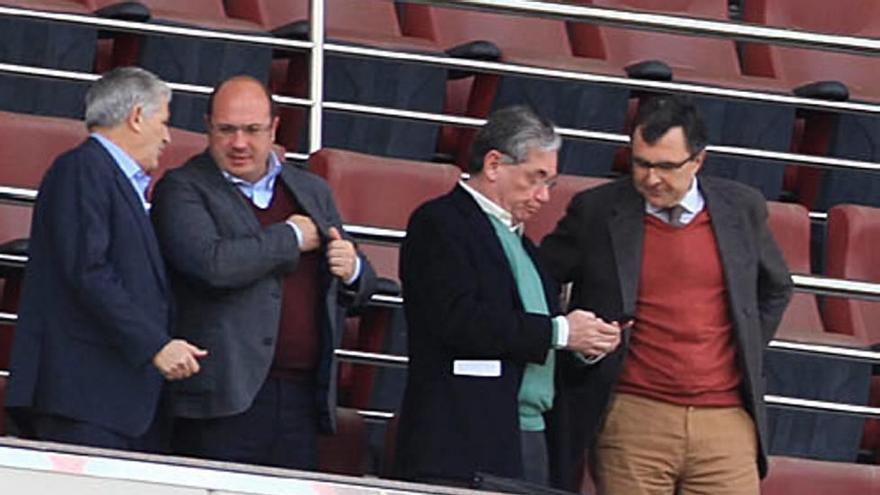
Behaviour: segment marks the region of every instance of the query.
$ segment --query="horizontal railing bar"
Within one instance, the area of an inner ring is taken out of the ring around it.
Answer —
[[[880,55],[880,39],[815,32],[797,29],[776,27],[740,22],[658,13],[542,1],[520,0],[402,0],[411,3],[423,3],[439,6],[473,9],[499,13],[522,14],[551,18],[681,34],[709,36],[740,40],[835,51],[865,55]]]
[[[407,368],[409,360],[407,356],[385,354],[344,349],[335,349],[335,356],[341,361],[361,364],[378,365],[389,367]]]
[[[188,27],[120,20],[82,14],[51,12],[13,7],[0,6],[0,15],[35,19],[83,25],[93,27],[139,33],[168,35],[228,41],[268,46],[273,48],[290,49],[301,51],[311,49],[313,44],[307,41],[293,40],[268,35],[236,33],[227,31],[221,31],[198,27]]]
[[[395,417],[395,413],[386,411],[372,410],[357,410],[357,413],[367,421],[378,422],[383,423],[387,422],[391,420]]]
[[[796,289],[800,291],[830,296],[847,297],[876,301],[880,300],[880,284],[871,282],[833,278],[814,275],[798,274],[792,274],[791,278]]]
[[[5,312],[0,311],[0,324],[15,325],[17,322],[18,318],[17,314]]]
[[[828,217],[828,213],[826,212],[813,211],[809,212],[809,218],[814,221],[827,221]]]
[[[814,344],[782,340],[772,340],[768,345],[769,349],[777,350],[781,351],[814,355],[823,355],[844,358],[856,361],[860,361],[869,362],[875,364],[880,364],[880,352],[862,349],[851,348],[821,344]]]
[[[5,186],[0,186],[0,202],[5,203],[23,205],[32,205],[36,200],[38,191],[34,189]]]
[[[880,408],[867,406],[838,403],[826,401],[805,399],[766,394],[764,397],[766,405],[771,407],[795,409],[814,412],[827,412],[861,417],[876,418],[880,418]]]
[[[802,164],[807,166],[836,169],[851,169],[869,171],[880,171],[880,163],[839,158],[718,145],[709,145],[706,149],[711,153],[734,157],[754,159],[773,162]],[[479,127],[485,123],[485,119],[388,108],[369,105],[329,101],[322,104],[326,110],[430,122],[471,127]],[[557,131],[561,136],[625,145],[629,144],[629,136],[620,134],[559,127]],[[200,94],[210,94],[212,87],[174,83],[169,83],[172,89]],[[273,95],[273,99],[283,104],[298,106],[309,106],[312,102],[307,99]],[[87,74],[39,69],[40,74],[50,75],[54,74],[62,78],[80,79]],[[0,71],[22,72],[31,67],[8,64],[0,64]],[[91,74],[87,80],[93,80],[99,76]]]
[[[880,172],[880,163],[793,153],[718,145],[707,145],[706,150],[710,153],[733,157],[755,159],[787,164],[792,163],[815,167],[834,169],[874,171]],[[325,102],[323,106],[326,110],[415,120],[471,127],[479,127],[485,123],[485,119],[473,118],[406,110],[393,109],[369,105],[337,102]],[[628,145],[630,140],[628,135],[566,128],[555,128],[561,136],[604,142],[621,145]]]
[[[394,245],[399,244],[406,236],[406,232],[402,230],[392,229],[377,227],[347,224],[344,224],[343,227],[345,231],[361,240],[379,243],[393,244]]]
[[[10,374],[9,375],[9,371],[5,370],[0,370],[0,378],[8,378]]]
[[[306,153],[286,152],[285,157],[286,160],[304,162],[309,161],[310,155]]]
[[[397,51],[379,48],[340,44],[331,42],[324,45],[326,52],[365,58],[376,58],[404,62],[425,64],[459,70],[470,70],[507,75],[518,75],[576,81],[610,85],[645,91],[674,92],[787,105],[818,110],[875,114],[880,113],[880,104],[845,101],[834,101],[754,90],[738,89],[687,82],[646,80],[613,75],[591,73],[537,66],[523,65],[513,63],[473,60],[449,56]]]

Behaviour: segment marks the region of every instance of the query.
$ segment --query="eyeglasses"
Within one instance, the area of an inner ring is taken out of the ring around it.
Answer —
[[[235,135],[240,131],[247,136],[254,137],[270,130],[272,126],[271,124],[257,124],[257,123],[237,125],[224,123],[216,124],[211,123],[210,127],[212,131],[224,137],[231,137]]]
[[[693,153],[683,160],[678,162],[663,161],[661,162],[650,162],[635,156],[631,156],[631,163],[633,167],[638,167],[648,169],[655,168],[660,170],[669,171],[675,170],[680,168],[697,157],[702,151],[702,149]]]

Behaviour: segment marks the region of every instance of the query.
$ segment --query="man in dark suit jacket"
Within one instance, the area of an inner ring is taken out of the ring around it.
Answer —
[[[448,194],[423,204],[411,217],[401,252],[400,268],[408,327],[409,368],[398,433],[396,460],[398,474],[403,478],[463,485],[480,485],[479,472],[545,484],[547,480],[547,456],[542,415],[552,403],[555,349],[574,349],[593,356],[610,351],[619,343],[620,328],[579,309],[563,317],[558,311],[558,289],[535,261],[535,248],[522,233],[522,224],[546,202],[557,173],[557,151],[561,143],[551,124],[524,107],[512,107],[495,112],[474,139],[469,181],[460,183]]]
[[[333,350],[340,344],[345,304],[367,302],[376,280],[370,264],[341,233],[341,222],[327,184],[316,175],[280,162],[271,150],[278,121],[267,89],[257,80],[241,76],[226,80],[215,88],[206,118],[210,149],[167,175],[157,185],[152,213],[161,246],[172,273],[172,285],[179,308],[174,332],[206,347],[211,354],[202,361],[202,373],[173,387],[169,399],[172,413],[180,419],[176,425],[176,446],[182,454],[224,460],[303,469],[317,468],[317,430],[334,430],[336,395],[336,363]]]
[[[710,177],[695,178],[705,158],[706,130],[691,101],[673,95],[646,100],[639,108],[632,137],[632,177],[577,194],[555,230],[542,241],[541,254],[550,272],[561,282],[574,282],[572,307],[588,307],[604,318],[636,318],[632,332],[624,335],[624,345],[594,365],[568,375],[580,387],[579,412],[569,415],[586,434],[600,493],[627,494],[656,493],[758,493],[758,479],[766,473],[764,422],[762,352],[774,333],[790,297],[792,284],[783,258],[768,229],[766,204],[759,192],[736,182]]]
[[[86,123],[92,134],[83,144],[59,157],[43,178],[34,213],[24,287],[12,354],[11,373],[6,405],[38,439],[122,449],[141,449],[141,438],[154,419],[163,379],[181,379],[197,372],[202,351],[181,340],[171,340],[168,332],[171,310],[164,266],[146,210],[145,190],[150,178],[147,174],[158,166],[158,156],[169,139],[167,126],[170,89],[150,72],[134,68],[112,70],[93,85],[86,97]]]

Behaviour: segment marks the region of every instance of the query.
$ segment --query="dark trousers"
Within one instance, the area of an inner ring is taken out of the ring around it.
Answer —
[[[257,394],[250,408],[244,412],[233,416],[204,419],[178,418],[174,426],[174,450],[181,455],[233,462],[255,464],[295,469],[317,470],[317,419],[315,387],[311,382],[298,382],[269,377]]]
[[[548,486],[548,455],[546,438],[544,431],[521,431],[521,445],[523,464],[523,480],[537,485]]]
[[[56,415],[39,415],[32,418],[32,426],[37,439],[45,441],[73,444],[84,446],[123,450],[144,451],[150,450],[142,438],[131,437],[112,431],[101,426]]]

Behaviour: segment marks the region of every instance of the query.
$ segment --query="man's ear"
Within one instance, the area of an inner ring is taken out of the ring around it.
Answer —
[[[139,132],[144,119],[144,106],[139,104],[134,106],[128,115],[126,121],[129,127],[134,131]]]
[[[706,155],[706,151],[704,148],[694,159],[695,166],[694,171],[695,176],[699,172],[703,165]]]
[[[503,155],[498,150],[492,149],[485,154],[483,160],[483,167],[482,174],[491,181],[495,181],[497,179],[500,167],[504,166],[502,161]]]

